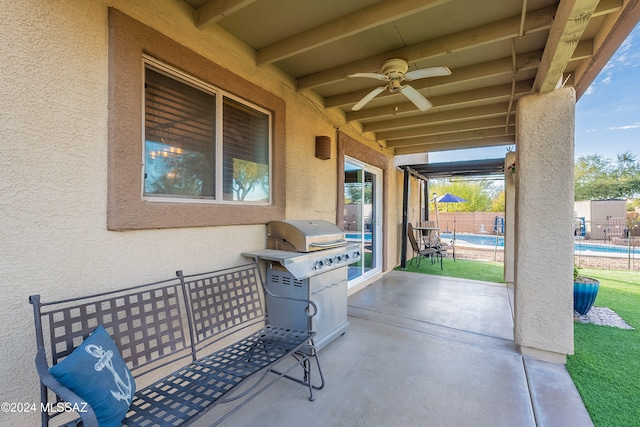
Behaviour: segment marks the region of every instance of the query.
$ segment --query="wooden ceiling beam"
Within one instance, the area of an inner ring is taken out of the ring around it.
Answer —
[[[599,30],[597,34],[594,38],[594,55],[588,60],[582,61],[575,70],[574,75],[575,81],[573,85],[575,87],[577,99],[581,98],[588,88],[618,49],[640,20],[640,0],[629,1],[614,14],[608,17]],[[602,0],[601,3],[606,1]]]
[[[395,155],[408,154],[414,154],[461,149],[478,148],[493,146],[511,145],[515,143],[515,136],[511,135],[504,136],[492,137],[443,142],[395,148]]]
[[[509,106],[509,102],[503,102],[494,104],[450,110],[438,112],[428,112],[424,115],[407,117],[366,123],[363,126],[363,132],[375,132],[403,128],[442,124],[447,123],[455,123],[475,119],[497,117],[506,117]],[[515,114],[515,109],[512,109],[511,114]]]
[[[548,37],[539,69],[533,87],[534,92],[544,93],[554,91],[561,80],[564,72],[598,4],[600,0],[561,0]]]
[[[257,53],[257,66],[266,65],[316,48],[393,21],[443,4],[451,0],[396,0],[377,3],[373,5],[338,18],[309,30],[262,48]]]
[[[414,146],[429,144],[445,143],[449,142],[467,140],[475,140],[481,138],[487,138],[509,136],[515,135],[515,125],[509,127],[506,129],[491,129],[466,131],[455,133],[438,135],[434,135],[412,138],[408,138],[388,141],[386,145],[387,148],[396,148]]]
[[[194,16],[195,15],[196,28],[202,29],[209,25],[217,22],[237,11],[248,6],[257,0],[210,0],[195,10]]]
[[[439,108],[458,106],[492,100],[495,102],[502,100],[508,100],[512,95],[512,86],[511,83],[489,87],[487,87],[435,97],[429,99],[435,108]],[[387,116],[391,116],[409,112],[414,112],[419,110],[412,102],[408,101],[402,103],[370,108],[358,111],[351,111],[346,114],[347,121],[361,120]],[[531,92],[532,79],[516,82],[514,96],[518,97]]]
[[[458,133],[468,131],[505,128],[507,124],[507,120],[502,117],[489,118],[472,120],[462,122],[416,127],[398,130],[376,133],[376,140],[385,140],[389,142],[396,139],[412,138],[424,136]],[[509,127],[515,125],[515,115],[510,115],[508,122]]]
[[[624,0],[600,0],[595,10],[594,11],[592,16],[595,17],[611,14],[619,12],[623,8],[624,4]]]
[[[371,72],[379,70],[384,61],[391,58],[402,58],[410,62],[443,56],[452,52],[464,50],[502,40],[513,38],[519,36],[521,16],[517,15],[512,17],[416,44],[408,47],[361,59],[304,76],[297,79],[298,90],[307,89],[346,79],[348,75],[359,72]],[[552,6],[528,13],[524,28],[525,34],[546,30],[551,27],[556,8]]]

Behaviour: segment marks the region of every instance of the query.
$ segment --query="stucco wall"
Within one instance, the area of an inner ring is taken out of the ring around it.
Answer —
[[[344,118],[322,110],[313,101],[295,91],[292,84],[273,67],[255,68],[253,52],[215,25],[201,32],[193,24],[190,8],[180,1],[124,1],[36,0],[28,2],[10,2],[3,5],[3,23],[0,32],[0,135],[3,151],[0,161],[0,203],[2,211],[0,242],[1,305],[0,318],[1,402],[38,402],[39,394],[33,359],[35,355],[34,331],[28,295],[40,292],[45,300],[141,283],[172,276],[177,268],[192,272],[242,263],[241,251],[265,247],[264,225],[189,228],[119,232],[106,230],[107,196],[108,6],[114,7],[287,101],[286,214],[287,218],[320,218],[335,221],[337,189],[336,127],[344,125]],[[389,243],[396,241],[397,183],[391,170],[388,214]],[[0,414],[0,425],[36,425],[39,414]],[[316,135],[332,136],[332,159],[323,161],[314,157]],[[392,269],[399,254],[392,243],[386,248]],[[344,131],[370,145],[351,126],[345,126]]]
[[[516,117],[517,131],[516,207],[514,337],[522,352],[557,362],[564,362],[566,354],[573,354],[573,206],[574,184],[573,175],[575,108],[575,92],[573,88],[567,88],[541,95],[528,95],[518,102]]]

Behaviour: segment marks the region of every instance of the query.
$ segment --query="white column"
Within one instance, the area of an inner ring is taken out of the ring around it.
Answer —
[[[516,162],[516,152],[508,152],[505,157],[505,175],[504,179],[505,203],[504,261],[504,279],[508,287],[514,287],[515,251],[515,198],[516,188],[515,181],[517,174],[512,172],[509,167]]]
[[[564,88],[550,93],[529,95],[518,101],[516,120],[516,168],[515,286],[514,331],[515,340],[524,354],[559,363],[566,363],[566,354],[573,354],[573,244],[574,160],[575,94],[574,88]]]

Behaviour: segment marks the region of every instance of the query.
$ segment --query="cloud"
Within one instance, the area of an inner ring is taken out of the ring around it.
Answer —
[[[609,70],[622,68],[623,69],[630,67],[636,67],[640,65],[640,52],[638,48],[638,37],[640,33],[640,27],[632,32],[620,46],[609,62],[604,68],[604,70],[610,69]]]
[[[592,83],[592,85],[585,91],[585,95],[589,95],[598,93],[601,85],[610,85],[616,81],[626,78],[631,70],[636,68],[640,68],[640,26],[634,30],[620,46],[608,63],[604,66],[599,75]]]
[[[619,126],[609,127],[609,130],[624,130],[635,129],[640,128],[640,122],[637,122],[631,125],[627,125]]]

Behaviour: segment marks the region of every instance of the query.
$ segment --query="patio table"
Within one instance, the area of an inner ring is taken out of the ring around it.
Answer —
[[[420,231],[421,236],[423,243],[426,249],[427,248],[432,247],[432,243],[436,243],[436,239],[432,239],[431,233],[435,231],[439,231],[441,229],[438,227],[425,227],[415,226],[414,229]]]

